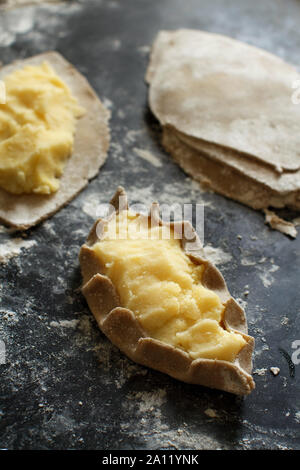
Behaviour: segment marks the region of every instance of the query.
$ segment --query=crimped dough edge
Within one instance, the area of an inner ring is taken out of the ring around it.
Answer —
[[[86,242],[82,245],[79,256],[83,280],[82,292],[101,330],[111,341],[115,345],[133,361],[167,374],[174,378],[190,384],[196,384],[229,392],[239,395],[247,395],[256,387],[251,375],[252,367],[252,355],[254,347],[254,339],[247,334],[247,325],[245,312],[230,295],[223,277],[219,270],[209,261],[204,258],[202,246],[197,234],[189,222],[172,222],[171,226],[178,224],[188,224],[190,229],[193,233],[199,248],[191,253],[186,247],[186,240],[182,238],[182,248],[195,264],[204,263],[204,269],[202,281],[204,286],[217,293],[225,304],[224,321],[227,330],[240,333],[246,341],[246,345],[241,350],[233,363],[224,360],[198,359],[193,360],[188,353],[156,339],[149,337],[143,329],[132,311],[121,306],[119,297],[115,287],[109,278],[102,274],[103,268],[99,259],[91,247],[99,240],[96,231],[97,224],[101,222],[108,223],[102,219],[98,219],[93,226]],[[128,209],[126,194],[123,187],[119,187],[111,201],[117,212]],[[159,217],[158,204],[154,203],[151,208],[152,216],[157,217],[159,224],[166,224]],[[122,196],[122,207],[119,207],[119,196]]]

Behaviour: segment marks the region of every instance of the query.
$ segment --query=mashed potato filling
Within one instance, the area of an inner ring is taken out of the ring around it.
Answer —
[[[65,164],[73,149],[76,121],[84,112],[72,95],[68,87],[56,74],[47,62],[37,66],[26,66],[13,72],[4,78],[6,93],[6,103],[0,106],[0,187],[13,194],[31,193],[50,194],[57,191],[59,187],[59,178],[62,174]]]
[[[127,211],[123,211],[108,223],[102,239],[94,245],[94,250],[104,266],[105,274],[111,279],[119,294],[122,307],[128,308],[134,313],[142,327],[149,336],[184,350],[194,359],[198,358],[219,359],[233,362],[237,355],[246,342],[240,334],[228,331],[221,326],[224,307],[217,294],[201,285],[201,280],[204,266],[194,264],[182,249],[180,241],[175,235],[173,229],[169,230],[161,226],[148,227],[137,215]]]

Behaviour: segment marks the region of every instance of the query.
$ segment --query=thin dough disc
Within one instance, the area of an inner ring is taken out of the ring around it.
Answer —
[[[245,158],[245,155],[228,148],[217,145],[188,136],[177,131],[175,131],[177,136],[183,143],[204,154],[208,157],[216,160],[222,164],[237,170],[242,174],[250,177],[274,191],[283,194],[287,194],[292,191],[300,191],[300,170],[293,172],[284,172],[279,174],[269,166],[257,161]]]
[[[254,178],[249,175],[244,174],[232,165],[226,164],[214,157],[211,151],[209,154],[196,149],[192,146],[184,143],[179,136],[179,133],[175,131],[169,126],[164,126],[162,143],[166,151],[170,153],[178,164],[183,168],[186,173],[215,191],[230,198],[238,201],[255,209],[264,209],[270,206],[280,208],[287,206],[297,210],[300,210],[300,191],[291,191],[286,194],[277,192],[266,185],[259,182]],[[283,174],[280,179],[288,175]]]
[[[51,195],[26,194],[20,195],[13,195],[0,188],[0,221],[19,229],[26,229],[47,218],[65,205],[71,200],[87,185],[88,181],[96,175],[106,159],[110,140],[108,121],[110,115],[85,78],[67,61],[59,53],[51,51],[5,66],[0,71],[0,79],[17,69],[27,65],[37,65],[45,61],[49,63],[61,78],[69,87],[73,95],[77,98],[79,103],[86,111],[85,115],[77,121],[74,143],[74,150],[65,167],[60,182],[60,187],[58,191]]]
[[[299,131],[300,107],[292,103],[293,85],[299,77],[296,69],[270,53],[224,36],[198,31],[181,29],[173,32],[163,31],[159,33],[152,48],[151,59],[146,78],[150,84],[149,101],[151,109],[162,125],[169,124],[186,135],[241,152],[246,158],[260,162],[268,166],[278,173],[300,169],[300,135]]]

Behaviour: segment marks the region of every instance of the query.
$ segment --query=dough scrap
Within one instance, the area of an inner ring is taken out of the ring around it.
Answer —
[[[294,223],[286,221],[283,219],[279,217],[272,211],[266,209],[264,210],[265,214],[265,223],[270,225],[270,227],[283,233],[290,236],[292,238],[296,238],[297,234],[297,230],[294,224]]]
[[[0,188],[0,221],[21,230],[27,229],[52,215],[73,199],[87,184],[90,179],[96,176],[100,168],[106,160],[110,137],[108,122],[110,115],[86,79],[65,59],[58,52],[50,51],[30,58],[15,62],[0,69],[0,79],[17,69],[27,65],[37,65],[45,61],[49,63],[70,88],[73,95],[77,98],[79,103],[86,111],[85,115],[77,121],[73,152],[66,165],[60,181],[60,187],[58,191],[51,195],[26,194],[20,195],[11,194]]]

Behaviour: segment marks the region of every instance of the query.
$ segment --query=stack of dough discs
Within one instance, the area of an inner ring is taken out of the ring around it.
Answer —
[[[146,77],[149,86],[149,104],[152,111],[162,125],[164,146],[186,172],[218,192],[256,209],[265,209],[269,207],[300,209],[300,106],[292,102],[293,88],[299,76],[296,69],[279,58],[267,52],[224,36],[193,30],[161,31],[155,40]]]

